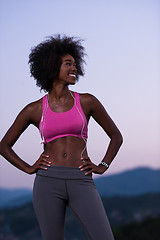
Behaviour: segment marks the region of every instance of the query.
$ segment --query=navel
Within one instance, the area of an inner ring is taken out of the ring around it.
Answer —
[[[67,153],[65,152],[63,155],[64,158],[67,157]]]

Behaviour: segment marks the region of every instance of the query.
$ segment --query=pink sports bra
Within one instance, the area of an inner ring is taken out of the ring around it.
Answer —
[[[47,96],[46,94],[43,98],[42,105],[42,115],[41,120],[39,126],[39,130],[41,135],[42,141],[45,144],[55,139],[67,136],[71,136],[80,137],[84,139],[87,139],[87,134],[88,130],[87,121],[86,117],[81,107],[79,96],[79,93],[75,92],[74,93],[74,103],[73,107],[69,110],[65,112],[59,112],[61,113],[53,112],[50,108],[48,102]]]

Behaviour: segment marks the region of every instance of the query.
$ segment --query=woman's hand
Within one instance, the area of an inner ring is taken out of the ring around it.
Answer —
[[[27,171],[28,174],[32,174],[36,173],[38,169],[41,169],[46,170],[49,168],[46,168],[51,166],[51,162],[49,160],[49,156],[44,154],[41,154],[38,160],[31,166],[30,165]]]
[[[91,174],[92,172],[98,174],[102,174],[107,170],[105,166],[101,165],[98,165],[98,166],[91,162],[90,158],[82,158],[80,159],[84,162],[79,166],[80,170],[80,171],[89,170],[86,174],[85,172],[85,175]]]

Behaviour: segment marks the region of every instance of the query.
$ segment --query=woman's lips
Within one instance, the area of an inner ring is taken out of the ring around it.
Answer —
[[[70,73],[69,76],[76,78],[76,74]]]

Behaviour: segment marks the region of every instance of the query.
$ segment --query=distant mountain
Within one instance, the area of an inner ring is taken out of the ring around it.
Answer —
[[[159,225],[160,221],[160,193],[156,193],[152,194],[147,194],[138,196],[124,197],[119,196],[113,197],[101,197],[110,223],[115,234],[116,240],[145,240],[159,240],[160,233],[160,229]],[[0,209],[0,240],[22,240],[26,239],[37,240],[42,240],[39,227],[38,222],[35,215],[32,202],[30,202],[22,206],[12,207],[4,209]],[[65,233],[65,240],[79,240],[86,239],[85,235],[76,217],[71,210],[67,208],[66,216]],[[149,224],[142,225],[144,221]],[[120,234],[119,233],[120,228],[122,226]],[[153,226],[153,222],[155,222],[155,226]]]
[[[18,206],[23,205],[31,201],[32,201],[32,190],[26,189],[10,189],[0,188],[0,208],[3,207],[7,206],[14,207]]]
[[[101,196],[109,196],[107,197],[119,195],[120,196],[134,196],[149,193],[153,193],[160,192],[160,169],[156,170],[155,170],[148,168],[136,168],[138,169],[129,170],[121,173],[108,176],[100,177],[99,176],[96,180],[95,178],[95,183],[99,192]]]
[[[127,171],[117,174],[107,176],[101,176],[97,178],[94,180],[98,190],[101,196],[107,197],[118,196],[135,196],[144,194],[149,193],[160,193],[160,170],[155,170],[148,168],[139,168]],[[0,208],[6,207],[10,207],[19,206],[32,201],[32,190],[24,189],[6,189],[0,188]]]

